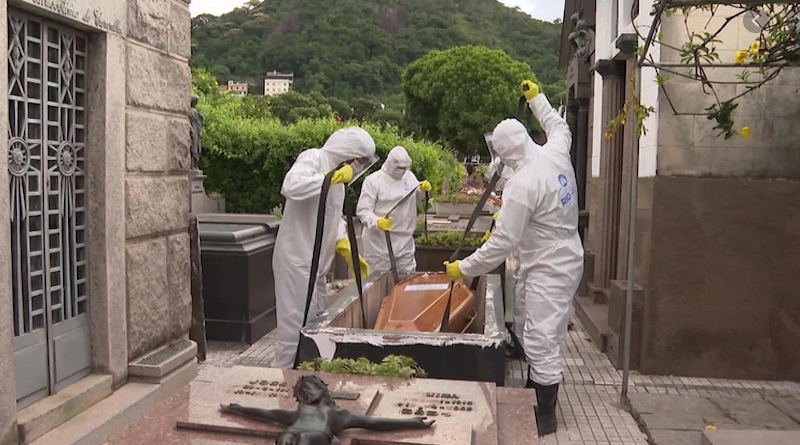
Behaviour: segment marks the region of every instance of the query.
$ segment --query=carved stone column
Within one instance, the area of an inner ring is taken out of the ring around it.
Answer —
[[[602,112],[602,123],[596,123],[604,128],[600,154],[601,162],[601,205],[598,217],[600,226],[600,235],[599,250],[596,255],[594,286],[601,289],[608,289],[612,278],[616,276],[616,272],[618,256],[621,191],[622,182],[623,150],[623,133],[619,131],[607,138],[605,134],[605,126],[623,110],[625,94],[624,67],[618,62],[610,60],[599,60],[593,69],[603,77]]]

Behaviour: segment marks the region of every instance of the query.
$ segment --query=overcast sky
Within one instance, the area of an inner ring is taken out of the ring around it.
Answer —
[[[517,6],[535,18],[547,21],[552,21],[557,18],[562,18],[563,14],[564,0],[498,0],[509,6]],[[219,15],[227,12],[247,2],[244,0],[192,0],[190,7],[193,16],[205,13]]]

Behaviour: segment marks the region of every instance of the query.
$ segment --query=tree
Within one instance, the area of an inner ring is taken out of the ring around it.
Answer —
[[[353,112],[351,105],[347,101],[338,98],[332,97],[333,98],[328,98],[328,102],[333,111],[340,119],[344,120],[348,120],[352,118]]]
[[[283,124],[294,123],[304,118],[323,118],[333,116],[333,110],[324,96],[318,92],[313,92],[307,95],[292,91],[290,91],[272,99],[271,104],[272,114],[280,120]]]
[[[353,110],[353,118],[357,120],[363,120],[368,119],[372,116],[381,108],[379,103],[374,100],[366,98],[360,98],[353,100],[352,104]]]
[[[304,93],[320,91],[327,97],[336,97],[350,101],[359,97],[373,97],[383,101],[386,97],[400,92],[400,76],[406,65],[432,50],[442,50],[464,45],[481,45],[505,51],[513,57],[530,64],[543,84],[557,83],[564,75],[557,67],[561,26],[534,19],[495,0],[326,0],[254,1],[220,17],[204,15],[193,19],[192,44],[192,66],[208,68],[220,81],[258,79],[270,70],[291,71],[295,74],[295,90]]]
[[[192,84],[193,94],[199,95],[212,96],[220,94],[219,85],[213,74],[204,69],[192,69]]]
[[[410,65],[402,75],[402,89],[406,96],[407,118],[412,128],[435,140],[441,138],[455,147],[463,154],[485,153],[484,133],[491,131],[502,119],[514,117],[520,95],[520,83],[527,78],[536,82],[536,78],[526,63],[514,60],[502,51],[474,46],[467,46],[444,51],[434,51]]]

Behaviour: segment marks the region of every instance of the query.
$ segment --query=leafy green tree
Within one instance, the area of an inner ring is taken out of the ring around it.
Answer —
[[[372,99],[364,98],[358,98],[352,101],[353,113],[353,118],[357,120],[366,120],[368,119],[379,110],[381,109],[380,104],[376,101]]]
[[[333,111],[340,119],[344,120],[348,120],[352,118],[353,112],[351,105],[346,101],[342,99],[332,97],[328,98],[328,102]]]
[[[192,69],[192,86],[193,94],[208,96],[215,96],[220,94],[219,85],[213,74],[204,69]]]
[[[284,124],[297,122],[302,119],[307,118],[325,118],[333,116],[333,110],[324,96],[318,92],[313,92],[307,95],[291,91],[271,99],[271,113],[280,120]]]
[[[407,102],[407,118],[410,125],[431,139],[442,139],[455,147],[463,154],[485,153],[484,135],[505,118],[514,117],[520,95],[520,83],[527,78],[536,82],[536,78],[526,63],[514,60],[503,51],[474,46],[466,46],[443,51],[434,51],[410,65],[403,74],[402,86]]]

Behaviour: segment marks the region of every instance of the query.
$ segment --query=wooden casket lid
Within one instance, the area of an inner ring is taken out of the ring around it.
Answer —
[[[387,331],[414,332],[439,332],[450,291],[450,280],[445,273],[427,273],[413,276],[399,283],[383,301],[375,325],[373,329]],[[474,301],[474,294],[459,280],[454,286],[452,295],[449,332],[463,332],[467,327],[475,314],[473,307]]]

